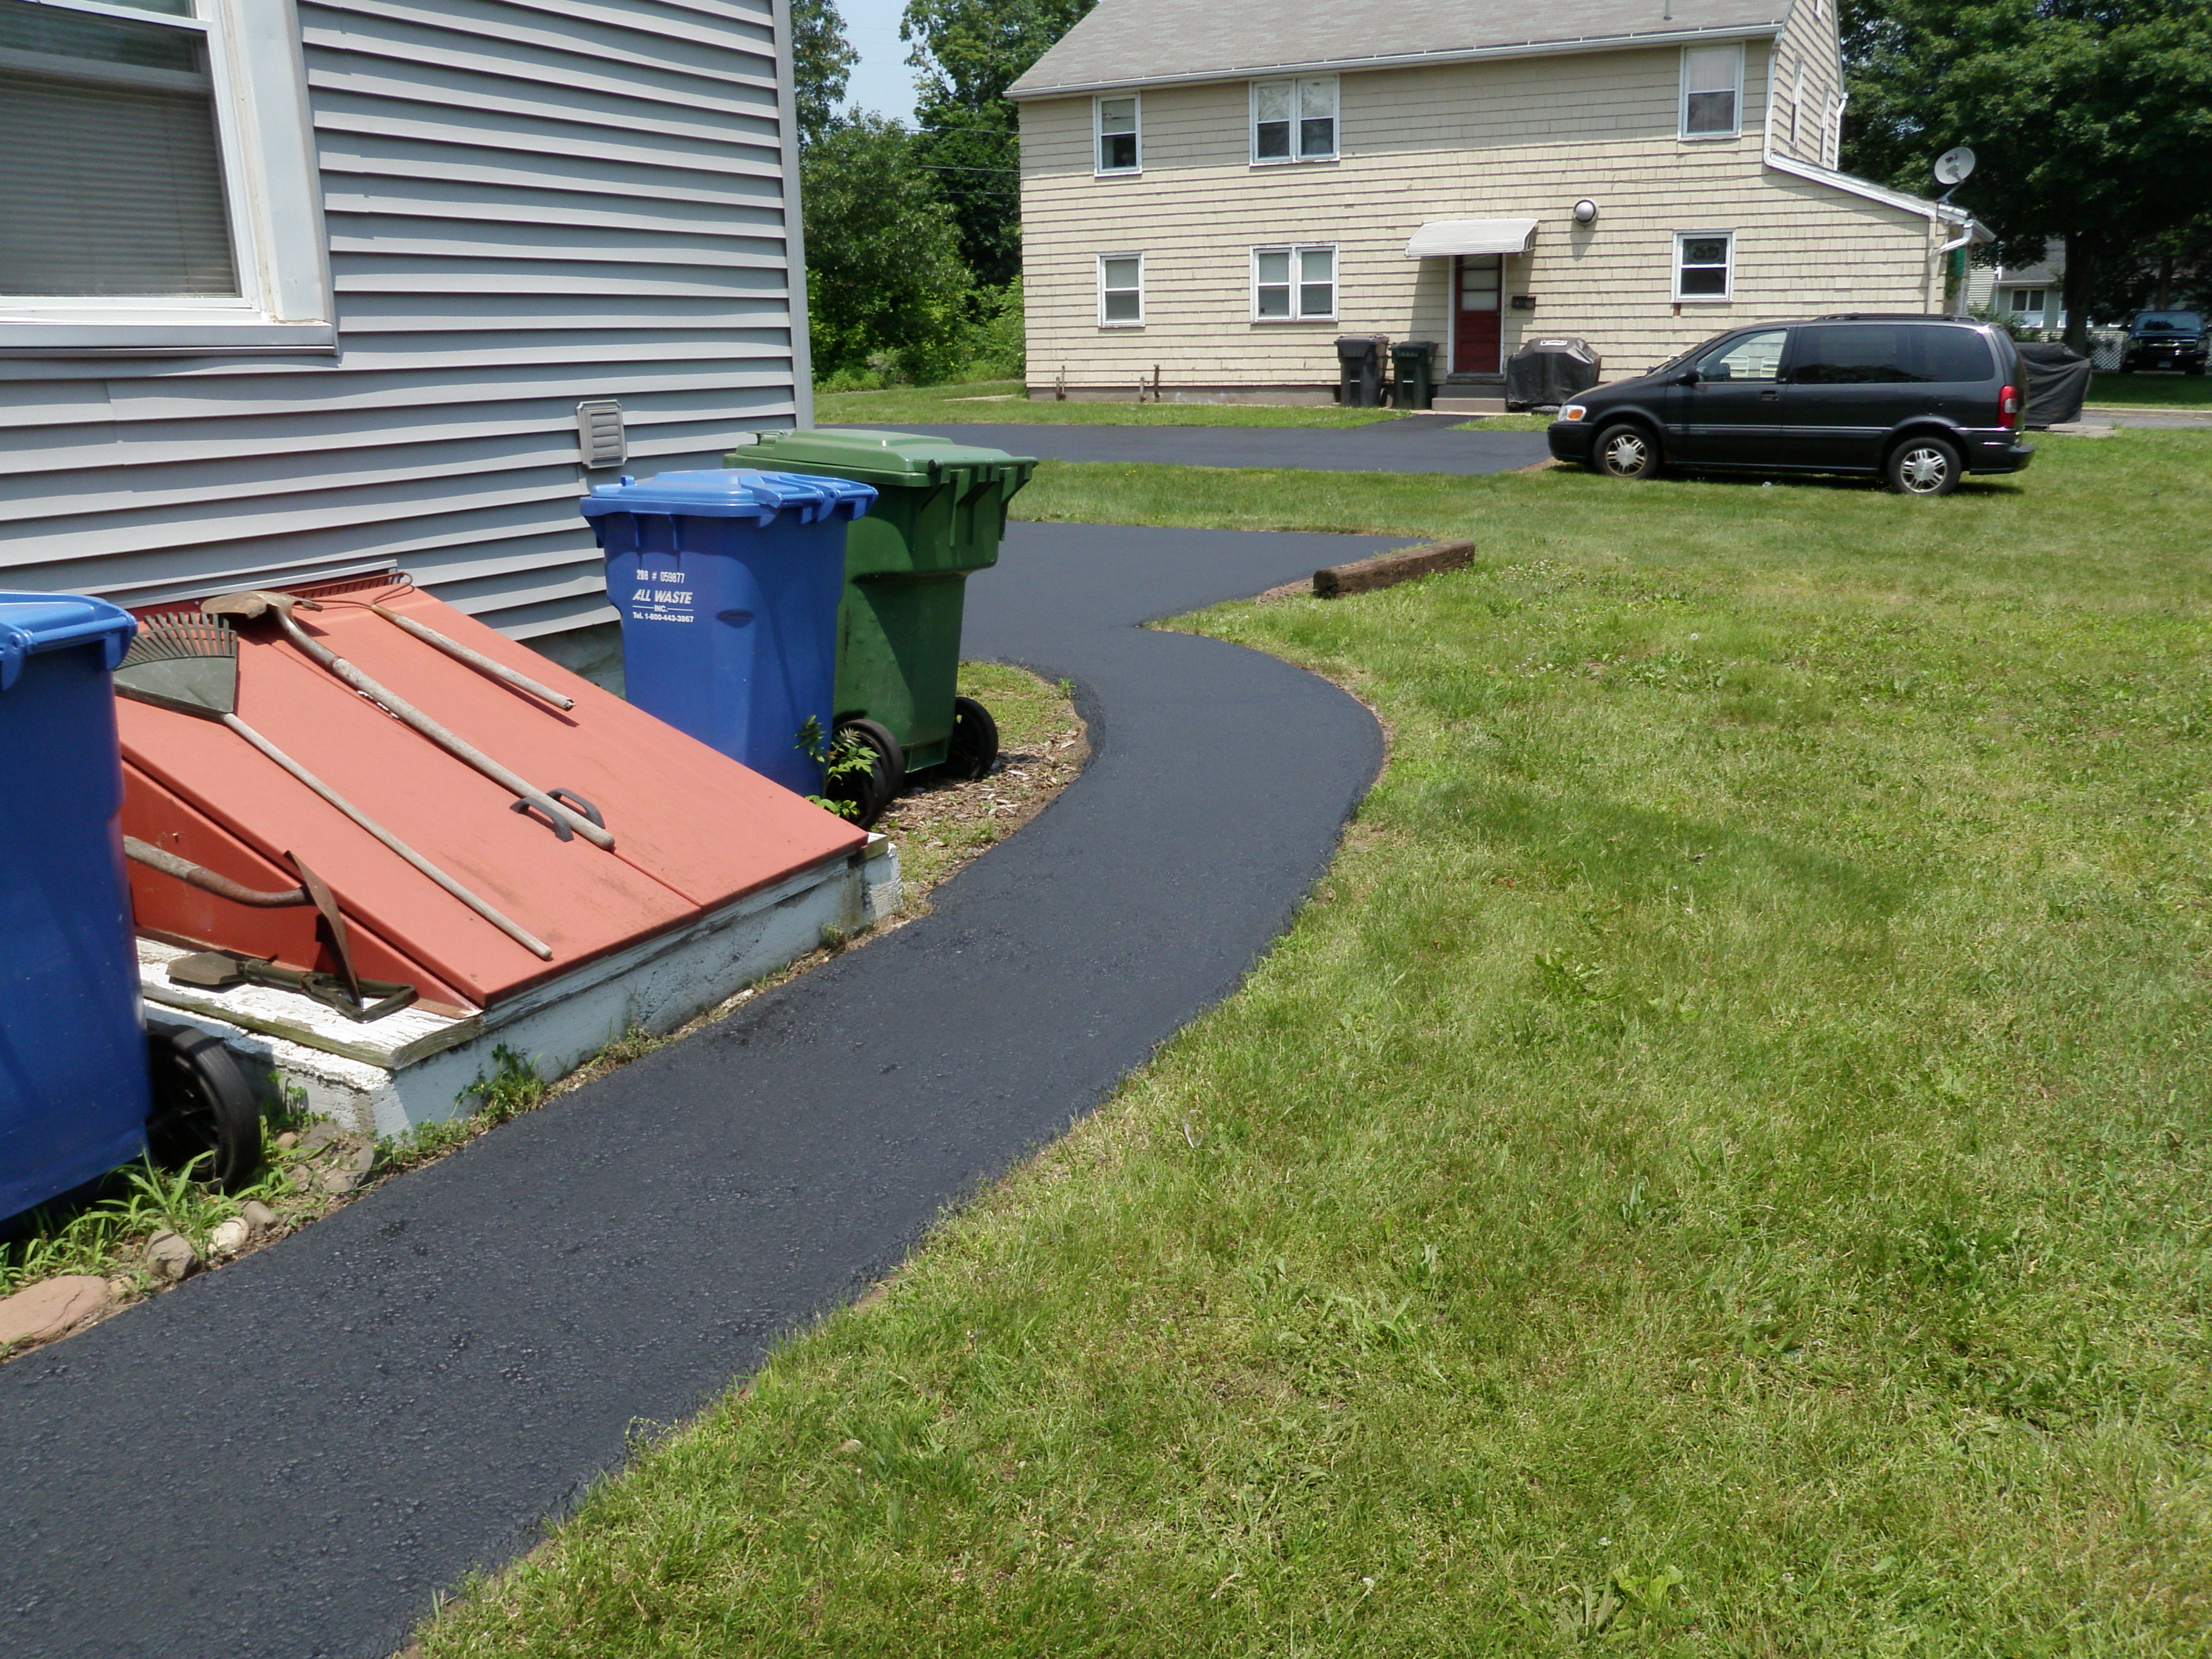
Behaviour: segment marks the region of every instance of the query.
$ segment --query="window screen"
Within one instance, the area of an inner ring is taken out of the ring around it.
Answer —
[[[1335,315],[1335,247],[1332,246],[1253,249],[1254,293],[1253,314],[1258,319],[1325,319]]]
[[[1687,234],[1678,238],[1678,296],[1685,298],[1726,298],[1730,293],[1730,263],[1733,238],[1726,234],[1696,235]]]
[[[1338,149],[1338,83],[1334,76],[1255,82],[1252,86],[1253,158],[1255,161],[1334,159]]]
[[[24,296],[205,296],[238,294],[204,37],[197,30],[0,0],[0,294]],[[153,0],[137,9],[181,15],[185,0]]]
[[[1099,261],[1101,302],[1102,324],[1137,324],[1142,321],[1141,255],[1103,256]]]
[[[1098,100],[1099,146],[1098,172],[1134,171],[1139,168],[1138,100],[1133,96]]]
[[[1683,53],[1683,88],[1681,131],[1685,136],[1729,136],[1737,131],[1737,103],[1742,56],[1740,46],[1689,49]]]

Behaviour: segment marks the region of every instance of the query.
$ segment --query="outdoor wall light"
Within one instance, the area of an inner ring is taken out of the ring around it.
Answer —
[[[1576,203],[1571,210],[1573,218],[1578,225],[1588,226],[1593,223],[1598,216],[1597,204],[1592,199],[1583,198]]]

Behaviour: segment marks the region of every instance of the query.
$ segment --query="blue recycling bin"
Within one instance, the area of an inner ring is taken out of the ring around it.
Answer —
[[[145,1151],[149,1085],[136,951],[119,829],[122,780],[111,675],[136,630],[129,613],[99,599],[0,591],[0,1218],[15,1216],[134,1159]]]
[[[833,726],[837,612],[843,589],[846,526],[876,500],[872,486],[840,478],[729,469],[673,472],[595,487],[580,506],[605,554],[608,596],[622,617],[626,695],[631,702],[796,793],[815,794],[824,787],[822,762],[801,743],[810,730],[824,750]]]

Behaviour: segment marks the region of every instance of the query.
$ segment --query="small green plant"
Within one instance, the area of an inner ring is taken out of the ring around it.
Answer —
[[[870,772],[875,763],[875,753],[863,739],[848,730],[825,739],[818,719],[811,714],[797,735],[794,745],[824,768],[825,788],[833,788],[840,780]],[[811,794],[806,799],[824,810],[849,819],[859,817],[859,805],[826,794]]]
[[[492,1074],[488,1078],[480,1076],[465,1092],[481,1102],[474,1115],[480,1123],[489,1125],[503,1122],[543,1103],[548,1085],[538,1075],[532,1060],[502,1042],[494,1048]]]

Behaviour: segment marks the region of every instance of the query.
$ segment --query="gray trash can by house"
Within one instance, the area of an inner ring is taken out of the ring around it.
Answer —
[[[1393,373],[1391,401],[1395,408],[1425,410],[1432,406],[1436,346],[1431,341],[1408,341],[1399,342],[1391,348]]]
[[[1383,377],[1383,356],[1387,336],[1338,337],[1335,344],[1340,368],[1339,403],[1346,407],[1381,407]]]

